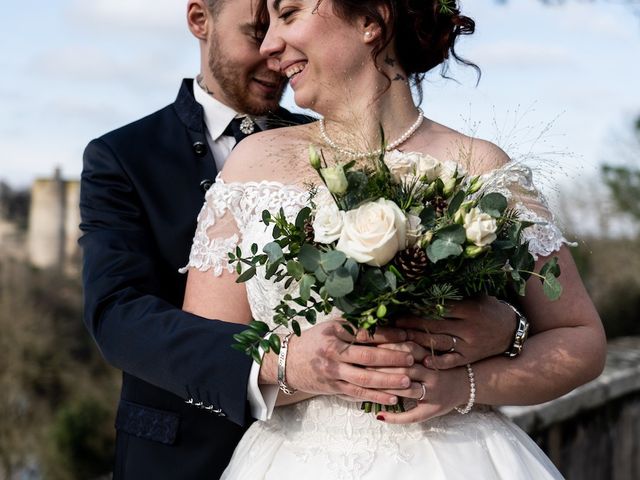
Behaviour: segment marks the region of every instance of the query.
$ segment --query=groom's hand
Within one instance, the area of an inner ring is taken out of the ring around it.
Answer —
[[[444,319],[430,319],[411,317],[401,318],[396,321],[396,327],[408,329],[408,339],[422,346],[428,351],[423,364],[429,368],[444,369],[453,368],[501,354],[509,349],[516,329],[516,319],[513,310],[493,297],[486,296],[475,299],[468,299],[448,304]]]
[[[408,367],[414,364],[414,357],[406,352],[377,348],[377,344],[402,342],[406,340],[406,332],[400,329],[380,328],[372,339],[365,331],[354,338],[336,321],[321,323],[303,332],[300,337],[293,336],[290,340],[286,366],[286,379],[289,386],[301,391],[314,394],[331,394],[346,395],[357,400],[368,401],[390,405],[397,403],[397,396],[381,390],[401,390],[409,387],[412,381],[406,374],[381,372],[369,369],[373,367]]]

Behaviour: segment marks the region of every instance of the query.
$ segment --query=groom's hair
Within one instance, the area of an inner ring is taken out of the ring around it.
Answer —
[[[219,13],[222,7],[227,1],[228,0],[205,0],[207,6],[212,15],[215,15]]]

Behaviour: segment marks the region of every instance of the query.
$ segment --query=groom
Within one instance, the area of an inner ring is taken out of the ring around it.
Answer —
[[[115,425],[117,430],[115,479],[187,479],[217,478],[226,466],[234,447],[253,418],[266,418],[274,400],[265,401],[270,385],[257,386],[259,377],[264,384],[276,384],[275,375],[264,374],[248,357],[231,349],[232,335],[243,330],[243,326],[197,317],[180,310],[186,278],[177,272],[187,261],[198,214],[205,195],[234,144],[250,131],[305,121],[278,106],[285,81],[268,69],[258,50],[260,41],[253,29],[252,0],[188,0],[187,15],[189,28],[200,44],[201,72],[198,81],[184,80],[174,103],[153,114],[92,141],[85,150],[81,189],[82,245],[84,253],[85,323],[107,361],[123,371],[122,392]],[[377,374],[360,366],[406,366],[409,361],[406,354],[372,347],[344,348],[349,340],[325,323],[304,333],[290,353],[287,368],[306,379],[310,391],[341,394],[383,403],[388,396],[377,388],[400,388],[395,376]],[[496,352],[507,346],[514,327],[507,321],[502,333],[493,335]],[[406,332],[389,330],[378,341],[395,342],[406,339]],[[437,349],[448,350],[450,335],[434,335]],[[358,369],[358,375],[344,376],[345,368]],[[474,332],[448,332],[452,335],[473,337]],[[310,365],[325,365],[325,369],[311,371]],[[468,356],[478,355],[469,349]]]

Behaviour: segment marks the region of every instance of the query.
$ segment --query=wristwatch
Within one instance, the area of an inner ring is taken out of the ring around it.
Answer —
[[[512,344],[513,345],[503,354],[508,357],[513,358],[519,355],[522,351],[525,342],[528,337],[530,324],[526,317],[516,308],[506,301],[500,300],[500,302],[510,307],[516,315],[517,325]]]

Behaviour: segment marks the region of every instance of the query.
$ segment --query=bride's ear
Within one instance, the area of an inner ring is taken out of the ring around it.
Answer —
[[[382,4],[378,9],[379,17],[375,18],[368,16],[363,17],[361,21],[361,30],[365,43],[371,43],[379,41],[383,31],[379,22],[381,18],[385,25],[388,23],[390,15],[388,7]]]

